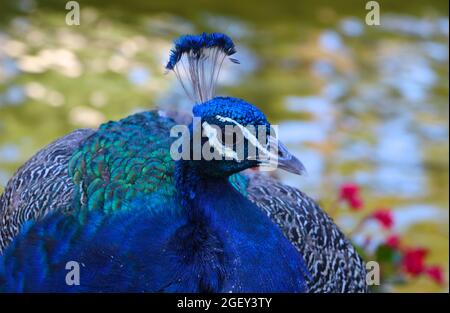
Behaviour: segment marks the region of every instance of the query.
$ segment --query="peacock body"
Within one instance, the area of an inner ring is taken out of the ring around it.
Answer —
[[[172,128],[187,118],[156,111],[135,114],[119,121],[104,123],[97,130],[79,130],[56,141],[37,154],[18,171],[8,184],[4,194],[0,197],[0,240],[3,256],[0,258],[0,291],[134,291],[134,292],[365,292],[365,270],[361,259],[344,235],[315,202],[296,189],[281,184],[266,176],[242,174],[245,169],[261,165],[261,154],[268,152],[264,147],[254,159],[246,147],[243,159],[237,159],[235,145],[226,146],[224,141],[212,141],[211,137],[202,138],[202,144],[216,145],[221,142],[222,156],[232,156],[231,159],[174,160],[170,151],[176,139],[169,135]],[[269,137],[270,124],[262,112],[243,100],[229,97],[213,97],[213,81],[219,73],[215,66],[234,53],[234,46],[229,38],[220,34],[183,37],[177,41],[167,68],[174,70],[180,78],[182,75],[178,66],[188,57],[186,62],[200,59],[208,60],[213,69],[205,74],[194,66],[190,72],[192,89],[186,92],[198,104],[193,109],[193,117],[201,120],[201,130],[214,124],[223,129],[226,125],[264,125]],[[301,174],[302,166],[281,144],[278,152],[280,167]],[[66,264],[72,260],[81,264],[81,284],[74,286],[66,283]],[[247,134],[244,139],[247,145],[260,139]],[[196,133],[192,122],[188,128],[191,135]]]

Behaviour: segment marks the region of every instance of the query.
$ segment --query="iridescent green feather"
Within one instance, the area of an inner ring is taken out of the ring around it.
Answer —
[[[69,173],[78,189],[74,201],[75,207],[79,207],[82,212],[93,210],[101,210],[106,213],[128,208],[126,204],[132,201],[136,196],[154,196],[155,201],[164,201],[165,197],[174,196],[176,191],[173,180],[174,162],[170,158],[170,146],[175,138],[170,138],[170,128],[175,125],[173,120],[160,116],[155,112],[146,112],[133,115],[116,122],[110,122],[103,124],[95,134],[86,140],[82,146],[73,155],[69,163]]]

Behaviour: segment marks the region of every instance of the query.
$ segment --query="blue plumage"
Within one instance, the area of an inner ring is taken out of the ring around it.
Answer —
[[[216,97],[202,104],[194,106],[193,111],[194,116],[203,118],[219,116],[226,116],[230,118],[238,120],[241,124],[245,125],[249,124],[269,126],[270,125],[266,117],[258,108],[241,99],[230,97]]]
[[[2,286],[8,291],[163,291],[171,292],[280,291],[304,291],[303,263],[299,254],[267,217],[244,197],[233,189],[226,179],[209,180],[193,172],[183,173],[184,167],[181,163],[174,173],[177,178],[183,177],[180,187],[180,197],[185,199],[183,207],[167,198],[163,208],[154,207],[154,198],[150,196],[135,199],[130,205],[132,209],[122,210],[109,214],[94,210],[88,213],[82,222],[74,216],[67,216],[56,213],[46,217],[43,222],[27,226],[6,253],[1,268]],[[80,286],[66,286],[64,278],[66,272],[63,265],[72,260],[82,263]],[[13,275],[15,266],[21,268],[19,278]],[[288,267],[289,271],[277,271],[279,267]],[[32,261],[23,265],[20,260]]]
[[[75,292],[81,291],[174,292],[303,292],[310,277],[302,256],[274,222],[239,190],[246,182],[236,177],[230,184],[230,176],[246,169],[267,163],[263,156],[271,155],[270,149],[274,143],[278,144],[278,160],[281,167],[299,174],[303,169],[300,162],[272,137],[270,123],[260,110],[244,100],[228,97],[211,97],[214,81],[193,84],[194,93],[199,101],[193,109],[193,116],[201,120],[201,131],[208,134],[200,138],[202,146],[220,150],[222,159],[183,159],[176,161],[170,158],[169,150],[175,139],[169,136],[175,121],[152,112],[139,113],[117,122],[108,122],[84,140],[82,145],[73,152],[66,166],[74,187],[69,210],[55,210],[39,220],[27,222],[0,259],[0,291],[52,291]],[[173,70],[184,53],[204,63],[203,49],[217,48],[227,57],[235,52],[232,40],[223,34],[203,34],[198,36],[184,36],[177,41],[167,68]],[[212,132],[212,125],[223,131],[229,126],[237,127],[243,134],[245,151],[241,156],[237,154],[238,141],[227,143],[222,134]],[[66,265],[70,260],[80,263],[80,285],[66,285]],[[247,133],[243,130],[250,126],[263,126],[264,135]],[[195,78],[202,78],[201,65],[191,59],[196,65]],[[190,124],[190,144],[197,130]],[[258,153],[251,156],[250,147],[258,147]],[[214,55],[213,62],[222,62]]]
[[[136,210],[117,212],[107,216],[95,211],[88,214],[86,220],[82,225],[76,218],[57,214],[50,215],[42,222],[26,228],[5,255],[6,262],[0,266],[0,285],[3,291],[40,291],[81,292],[92,291],[115,292],[302,292],[305,287],[304,275],[305,267],[300,256],[290,243],[263,213],[255,207],[241,204],[242,198],[237,192],[227,193],[226,184],[217,183],[209,186],[209,190],[203,190],[197,201],[203,201],[208,211],[193,224],[185,212],[154,214],[147,206],[151,205],[151,199],[136,199]],[[79,286],[70,286],[65,283],[65,263],[75,260],[81,264]],[[216,198],[219,193],[228,196]],[[14,271],[17,267],[21,268],[21,272]]]
[[[110,201],[105,198],[91,209],[78,205],[73,214],[67,215],[57,211],[47,216],[41,221],[27,224],[0,261],[0,286],[5,291],[113,291],[154,292],[305,292],[305,280],[308,274],[301,255],[267,216],[229,183],[228,177],[235,172],[255,165],[255,160],[231,161],[216,161],[215,166],[208,165],[211,161],[180,160],[175,163],[174,176],[177,194],[163,195],[156,188],[154,192],[139,193],[118,205],[116,210],[105,209]],[[263,113],[243,100],[228,98],[216,98],[194,109],[195,115],[207,120],[217,115],[228,116],[243,124],[252,123],[268,123]],[[163,122],[158,128],[142,128],[138,140],[133,134],[129,145],[149,144],[139,138],[153,138],[166,136],[172,124]],[[101,129],[117,132],[134,127],[135,123],[147,125],[159,118],[155,115],[143,113],[140,117],[125,120],[119,125],[106,125]],[[75,261],[81,264],[81,285],[68,287],[65,282],[65,263]],[[92,137],[92,146],[82,150],[105,149],[97,143],[107,139]],[[87,190],[87,197],[95,197],[98,184],[95,179]],[[98,172],[97,166],[86,164],[86,168],[94,173]],[[120,142],[110,146],[120,152],[122,148]],[[114,152],[109,151],[112,164],[118,163],[113,158]],[[105,159],[102,155],[94,154],[95,158]],[[227,165],[222,167],[218,163]]]

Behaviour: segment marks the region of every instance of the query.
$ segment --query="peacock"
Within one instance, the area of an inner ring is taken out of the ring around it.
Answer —
[[[258,167],[270,169],[277,167],[299,175],[305,171],[302,163],[279,141],[273,127],[260,109],[242,99],[214,95],[223,61],[240,62],[233,58],[236,48],[230,37],[220,33],[185,35],[175,40],[166,68],[174,73],[193,104],[192,115],[158,110],[136,113],[121,120],[104,123],[97,129],[78,129],[43,148],[21,167],[9,181],[0,199],[0,291],[13,292],[240,292],[367,292],[364,263],[350,242],[317,203],[298,189],[285,185],[262,173],[250,170]],[[66,280],[68,262],[80,264],[80,284],[68,284]]]

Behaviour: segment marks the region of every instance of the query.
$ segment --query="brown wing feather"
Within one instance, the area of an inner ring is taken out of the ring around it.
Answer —
[[[0,195],[0,253],[18,232],[23,223],[32,219],[38,219],[55,208],[64,209],[70,204],[73,190],[73,183],[67,172],[69,159],[74,151],[86,138],[95,132],[93,129],[78,129],[67,135],[58,139],[42,149],[23,165],[17,171],[9,181],[2,195]]]

